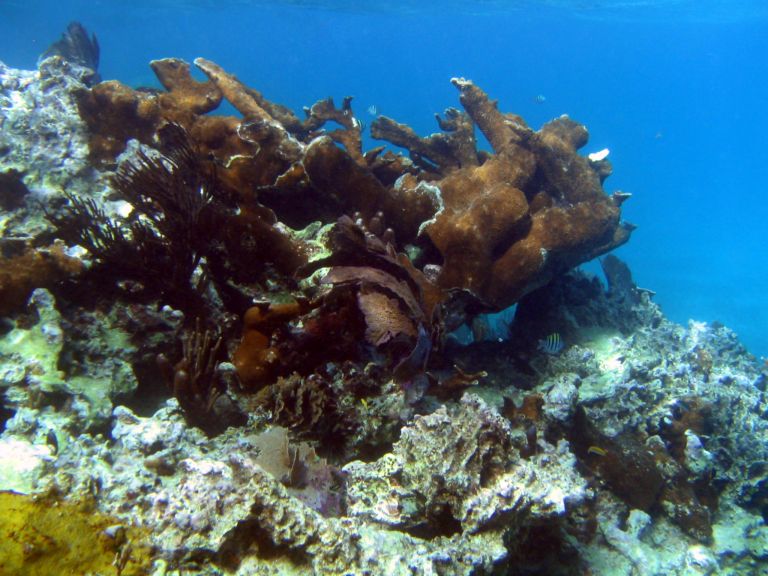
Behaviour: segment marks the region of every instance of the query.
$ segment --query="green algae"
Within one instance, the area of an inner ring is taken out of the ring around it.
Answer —
[[[140,529],[131,527],[116,529],[121,523],[115,519],[96,512],[86,505],[35,497],[5,491],[0,493],[0,516],[3,520],[0,524],[0,575],[44,576],[59,575],[102,575],[140,576],[149,573],[151,562],[149,547],[142,543],[146,537]],[[126,565],[119,571],[114,560],[121,552]]]
[[[0,389],[22,385],[49,394],[78,395],[86,399],[91,408],[91,419],[104,421],[111,414],[114,398],[132,392],[137,384],[131,365],[123,359],[134,349],[126,332],[114,326],[114,320],[108,317],[89,323],[90,339],[79,343],[84,360],[85,369],[78,373],[67,374],[70,362],[65,351],[65,342],[69,336],[62,330],[62,316],[56,307],[53,295],[45,289],[36,289],[28,302],[37,315],[37,321],[31,325],[23,321],[16,321],[14,327],[0,339]]]
[[[29,377],[34,377],[35,382],[45,388],[55,388],[63,385],[64,374],[58,368],[58,358],[63,345],[63,334],[60,327],[61,316],[53,305],[53,297],[46,290],[36,290],[30,299],[30,303],[36,310],[39,319],[33,326],[17,325],[0,340],[0,358],[3,368],[0,374],[0,386],[8,386],[20,383]]]

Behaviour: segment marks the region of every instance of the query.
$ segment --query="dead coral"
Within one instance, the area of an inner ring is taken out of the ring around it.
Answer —
[[[689,431],[700,436],[709,436],[713,431],[712,413],[714,408],[711,403],[698,396],[687,396],[678,399],[670,406],[669,415],[659,423],[659,434],[666,441],[668,451],[672,457],[682,464],[685,462],[686,448],[688,441],[686,434]]]
[[[392,452],[369,464],[354,462],[346,466],[350,515],[364,517],[426,539],[491,532],[500,537],[514,538],[532,515],[538,519],[564,513],[563,499],[568,497],[572,506],[584,499],[584,481],[575,475],[571,467],[558,457],[540,458],[534,465],[521,459],[517,441],[508,423],[476,397],[467,394],[457,406],[449,410],[444,406],[428,416],[417,417],[411,425],[403,428],[400,439],[394,446]]]
[[[626,432],[610,438],[600,432],[591,420],[583,407],[576,411],[572,440],[575,452],[593,472],[605,480],[613,492],[630,506],[651,513],[661,510],[674,522],[689,535],[703,542],[708,542],[712,535],[712,520],[706,499],[712,496],[707,486],[698,491],[690,474],[672,457],[664,443],[657,435],[646,439],[642,434]]]

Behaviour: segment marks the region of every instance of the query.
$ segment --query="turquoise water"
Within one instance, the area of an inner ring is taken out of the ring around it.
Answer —
[[[685,322],[689,318],[721,322],[735,329],[755,355],[768,355],[768,275],[765,235],[768,214],[765,135],[768,130],[768,6],[763,2],[690,1],[392,2],[92,2],[0,1],[0,60],[14,67],[34,68],[38,54],[60,35],[70,20],[78,20],[97,35],[101,45],[101,74],[136,86],[154,84],[148,60],[171,56],[188,59],[203,56],[218,63],[272,99],[298,109],[323,97],[353,95],[357,114],[365,120],[368,106],[425,134],[435,131],[434,113],[459,104],[450,77],[469,77],[499,101],[502,110],[519,113],[534,127],[565,112],[588,127],[592,136],[585,153],[608,147],[615,174],[606,181],[606,191],[621,189],[635,194],[624,206],[624,217],[639,226],[629,244],[617,252],[631,265],[638,285],[657,291],[656,300],[674,321]]]

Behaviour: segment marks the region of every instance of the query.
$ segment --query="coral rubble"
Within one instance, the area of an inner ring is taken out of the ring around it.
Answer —
[[[423,138],[406,125],[381,116],[372,123],[371,135],[407,150],[408,156],[379,148],[366,152],[351,98],[318,101],[299,117],[211,61],[194,61],[206,80],[193,79],[190,64],[174,58],[151,62],[163,91],[135,90],[115,80],[95,84],[96,40],[74,29],[33,73],[0,66],[0,424],[0,504],[22,544],[7,543],[14,570],[32,574],[60,560],[74,571],[105,573],[105,553],[117,574],[711,574],[761,573],[768,561],[767,374],[726,327],[692,322],[685,328],[668,322],[621,261],[609,254],[601,260],[607,286],[573,268],[628,241],[632,226],[621,221],[621,205],[630,195],[602,191],[611,166],[603,156],[581,156],[587,129],[564,115],[533,131],[517,114],[505,113],[472,81],[452,79],[464,111],[452,108],[436,118],[441,132]],[[57,544],[28,555],[23,542],[62,541],[62,528],[99,541],[93,556],[67,557]],[[53,531],[40,506],[44,501],[73,513]],[[68,47],[78,33],[89,56],[80,63]],[[491,315],[516,303],[501,329]],[[477,148],[475,126],[492,146],[490,152]],[[226,100],[239,116],[212,115]]]

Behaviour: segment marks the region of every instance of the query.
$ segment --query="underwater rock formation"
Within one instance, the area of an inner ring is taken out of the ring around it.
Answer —
[[[78,420],[85,429],[102,425],[109,418],[114,402],[130,396],[138,384],[129,361],[133,348],[128,342],[128,335],[115,325],[114,319],[94,317],[84,314],[78,320],[87,326],[75,327],[64,321],[53,296],[49,291],[39,288],[32,293],[28,304],[36,320],[30,323],[28,318],[19,317],[0,343],[0,360],[2,367],[0,374],[0,390],[4,392],[5,407],[42,406],[69,398],[77,403]],[[81,329],[80,338],[71,338]]]
[[[77,111],[76,90],[85,88],[81,69],[58,56],[43,60],[36,72],[19,71],[0,64],[0,108],[3,120],[0,126],[0,166],[3,172],[13,169],[20,175],[27,188],[35,195],[48,194],[90,183],[94,180],[93,170],[88,161],[88,136],[86,125]]]

